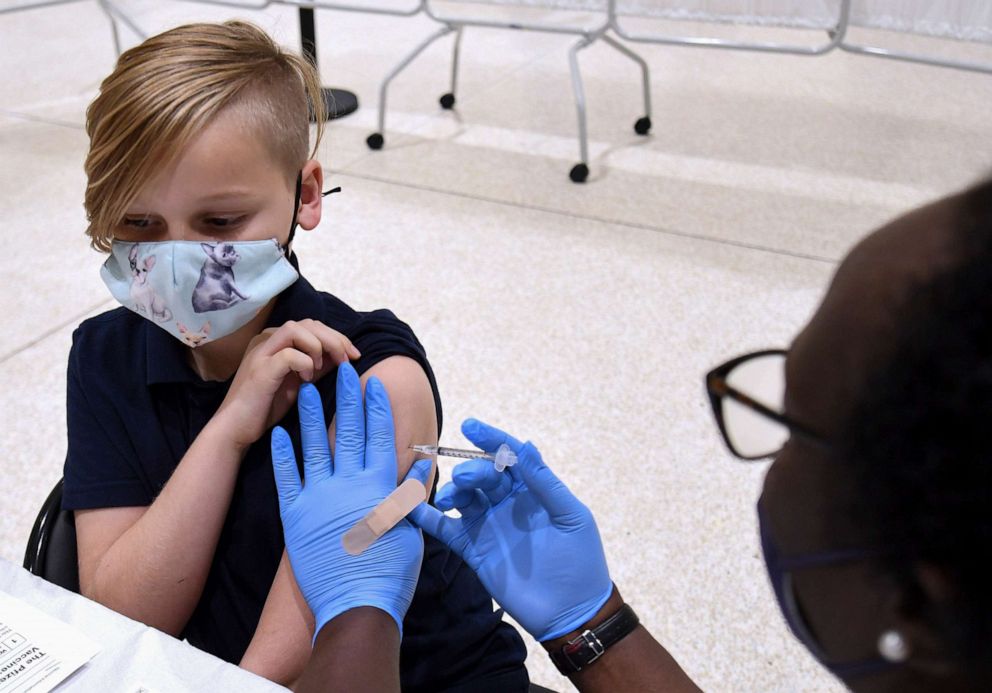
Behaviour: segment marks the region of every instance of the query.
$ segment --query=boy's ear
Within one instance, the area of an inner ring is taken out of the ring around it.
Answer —
[[[307,160],[302,169],[302,182],[299,208],[297,218],[300,227],[306,230],[311,230],[320,223],[322,211],[322,198],[321,193],[323,185],[323,175],[322,168],[319,162],[315,160]]]

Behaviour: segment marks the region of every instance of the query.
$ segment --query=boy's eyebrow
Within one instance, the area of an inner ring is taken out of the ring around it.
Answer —
[[[256,191],[250,190],[241,190],[235,189],[233,190],[227,190],[214,193],[197,198],[197,202],[211,202],[220,200],[236,198],[253,197],[256,193]]]

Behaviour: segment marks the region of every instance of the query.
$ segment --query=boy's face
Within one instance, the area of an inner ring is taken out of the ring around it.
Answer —
[[[282,166],[276,163],[259,137],[246,126],[236,111],[227,108],[219,114],[174,160],[145,185],[127,211],[123,220],[114,231],[114,238],[125,241],[210,240],[261,240],[275,237],[282,245],[287,242],[294,211],[295,176],[290,179]]]

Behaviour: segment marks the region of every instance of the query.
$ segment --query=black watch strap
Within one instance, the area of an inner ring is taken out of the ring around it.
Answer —
[[[580,671],[598,659],[610,647],[632,632],[640,622],[630,605],[624,604],[618,611],[594,628],[585,630],[565,644],[559,651],[549,653],[553,663],[563,675],[568,676]]]

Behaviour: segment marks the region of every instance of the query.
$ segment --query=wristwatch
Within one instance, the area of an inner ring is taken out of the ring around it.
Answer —
[[[619,610],[593,629],[586,629],[565,644],[559,651],[550,653],[551,659],[562,675],[568,676],[580,671],[601,657],[607,649],[632,632],[639,625],[639,619],[631,607],[625,603]]]

